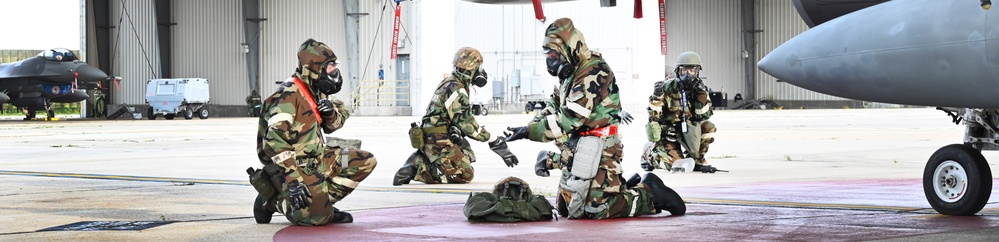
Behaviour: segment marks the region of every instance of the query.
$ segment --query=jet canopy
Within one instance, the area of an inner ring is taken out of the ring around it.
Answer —
[[[76,55],[69,50],[65,48],[55,48],[53,49],[47,50],[40,53],[37,55],[43,57],[51,61],[59,61],[64,62],[73,61],[78,59]]]

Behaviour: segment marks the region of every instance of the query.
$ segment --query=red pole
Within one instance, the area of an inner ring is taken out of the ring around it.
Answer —
[[[545,17],[543,11],[541,3],[541,0],[532,0],[533,5],[535,12],[535,18],[540,21],[545,21]]]
[[[642,5],[642,0],[635,0],[634,14],[634,18],[639,19],[643,18]]]

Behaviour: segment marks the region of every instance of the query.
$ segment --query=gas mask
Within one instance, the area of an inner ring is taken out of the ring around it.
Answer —
[[[573,67],[565,57],[560,54],[556,53],[557,58],[553,58],[551,54],[548,54],[546,60],[547,70],[550,75],[557,77],[560,79],[565,79],[571,76],[574,72]],[[550,50],[546,50],[550,52],[555,52]]]
[[[698,73],[698,67],[693,67],[692,70],[684,67],[685,66],[680,66],[676,68],[677,76],[681,81],[690,82],[694,80],[695,79],[699,78]]]
[[[337,93],[341,90],[343,82],[339,69],[335,69],[332,73],[325,73],[325,67],[323,72],[318,80],[316,80],[314,85],[318,91],[326,95],[332,95]]]
[[[484,69],[480,67],[473,78],[472,79],[472,84],[480,88],[484,87],[487,83],[487,80],[488,76]]]

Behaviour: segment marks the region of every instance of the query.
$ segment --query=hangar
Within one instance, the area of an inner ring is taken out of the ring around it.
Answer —
[[[727,100],[734,101],[736,93],[745,100],[768,99],[792,107],[837,107],[863,105],[859,102],[816,93],[780,82],[754,68],[759,59],[782,42],[807,29],[789,0],[663,0],[661,17],[659,1],[545,1],[543,7],[547,22],[537,20],[531,4],[486,4],[462,0],[352,0],[332,1],[222,0],[208,1],[186,0],[83,0],[81,5],[82,53],[86,61],[112,75],[123,77],[123,82],[103,84],[110,97],[108,111],[124,105],[143,107],[145,84],[148,79],[189,77],[210,79],[212,116],[247,116],[247,96],[256,89],[264,96],[276,91],[276,83],[290,76],[295,67],[295,50],[308,37],[330,44],[341,60],[341,69],[349,81],[337,97],[347,103],[357,115],[422,115],[427,102],[438,82],[449,73],[454,51],[463,46],[472,46],[482,51],[492,84],[473,93],[475,101],[492,111],[519,112],[528,100],[553,89],[554,79],[546,74],[540,48],[544,30],[555,18],[570,17],[584,34],[591,49],[601,52],[615,71],[626,111],[643,112],[652,83],[662,79],[678,54],[684,51],[697,51],[704,61],[706,84],[715,91],[727,94]],[[636,18],[635,3],[642,5],[642,18]],[[394,35],[398,13],[398,36]]]

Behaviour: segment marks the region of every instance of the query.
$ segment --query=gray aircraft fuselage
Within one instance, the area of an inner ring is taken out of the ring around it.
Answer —
[[[894,0],[858,10],[823,23],[792,38],[768,54],[758,63],[759,69],[782,81],[817,92],[851,99],[913,105],[976,108],[999,108],[999,12],[982,9],[979,0]]]
[[[96,87],[98,82],[108,79],[108,75],[96,68],[88,65],[72,56],[57,60],[49,56],[40,55],[16,62],[0,64],[0,104],[7,103],[31,110],[48,110],[48,104],[52,102],[69,103],[82,101],[88,97],[85,91],[77,88]]]

